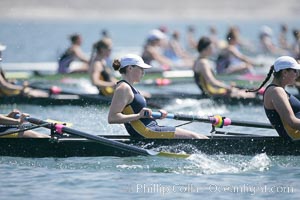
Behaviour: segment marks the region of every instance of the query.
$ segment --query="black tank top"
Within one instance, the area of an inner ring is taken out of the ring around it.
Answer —
[[[264,107],[266,115],[268,118],[270,122],[274,127],[280,136],[286,139],[300,139],[300,134],[299,134],[295,132],[299,132],[296,130],[292,130],[286,126],[288,125],[286,124],[284,124],[281,119],[279,115],[276,110],[270,109],[268,109]],[[291,106],[294,113],[297,118],[300,118],[300,102],[297,98],[286,91],[285,92],[287,93],[289,100]],[[266,91],[270,86],[280,87],[274,84],[271,84],[267,86]],[[298,137],[296,136],[299,135]]]
[[[138,90],[137,90],[126,81],[124,80],[122,80],[117,83],[123,82],[127,83],[131,88],[132,91],[134,95],[134,99],[133,100],[130,104],[125,107],[122,113],[127,114],[136,114],[140,112],[144,107],[147,107],[147,104],[145,98],[140,94]],[[143,137],[136,131],[136,127],[134,127],[130,124],[132,123],[124,123],[128,133],[132,136],[137,137]],[[157,123],[154,119],[148,118],[142,118],[137,121],[139,121],[145,126],[153,125],[157,125]]]

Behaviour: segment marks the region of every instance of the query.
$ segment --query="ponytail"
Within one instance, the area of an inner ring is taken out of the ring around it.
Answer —
[[[260,86],[256,89],[249,89],[245,91],[248,92],[257,92],[268,82],[270,78],[274,71],[274,76],[275,76],[275,72],[277,74],[275,71],[274,70],[274,66],[273,64],[270,68],[269,72],[268,72],[267,76]]]
[[[112,68],[113,67],[115,71],[119,71],[119,70],[121,66],[120,60],[116,59],[115,58],[112,64]]]

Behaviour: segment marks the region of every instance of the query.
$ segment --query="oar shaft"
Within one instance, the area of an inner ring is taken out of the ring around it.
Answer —
[[[258,122],[249,122],[234,120],[235,121],[231,121],[231,125],[240,126],[254,127],[257,128],[264,128],[273,129],[272,125],[270,124]]]
[[[195,121],[208,123],[215,124],[219,122],[215,116],[207,117],[202,117],[195,115],[180,114],[176,114],[168,113],[166,117],[166,118],[178,120],[189,121]],[[253,127],[256,128],[264,128],[273,129],[272,125],[267,123],[255,122],[248,122],[244,121],[232,120],[228,118],[224,118],[224,126],[232,125],[237,126]],[[159,118],[163,115],[159,112],[152,112],[152,117],[157,118]]]
[[[197,121],[201,122],[212,123],[212,124],[216,123],[216,119],[213,117],[202,117],[194,115],[178,114],[176,114],[168,113],[166,117],[166,118],[178,120],[187,121]],[[158,112],[152,112],[152,117],[156,118],[160,118],[162,115],[162,113]]]
[[[72,129],[60,124],[56,124],[55,127],[55,129],[59,132],[63,132],[82,137],[92,140],[96,141],[104,145],[106,145],[114,148],[133,153],[139,155],[145,155],[143,156],[149,155],[153,155],[153,152],[148,150],[133,146],[125,144],[120,142],[107,139],[103,137],[98,136],[89,134],[84,132]],[[27,118],[27,119],[30,123],[37,124],[43,124],[48,122],[42,120],[30,117]],[[52,128],[53,128],[51,124],[50,124],[44,127],[51,129]]]
[[[117,148],[122,150],[127,151],[138,154],[139,155],[145,155],[143,156],[149,155],[148,151],[144,149],[122,143],[104,138],[99,136],[88,134],[84,132],[72,129],[67,127],[63,127],[62,130],[63,132],[79,136],[87,138],[93,140],[95,140],[102,144],[113,147],[113,148]]]
[[[128,152],[134,155],[151,156],[158,156],[171,157],[182,158],[186,158],[190,156],[189,154],[180,154],[174,153],[160,152],[152,150],[150,150],[135,146],[108,139],[100,136],[94,135],[70,128],[65,126],[65,125],[46,122],[46,121],[30,117],[26,117],[26,120],[34,124],[39,125],[43,124],[44,127],[52,130],[53,128],[59,133],[63,133],[63,132],[78,136],[98,142],[106,146],[107,146],[126,152]]]
[[[46,124],[35,125],[33,126],[21,128],[13,127],[16,129],[5,131],[6,132],[1,132],[0,135],[1,136],[9,135],[14,133],[18,133],[26,131],[31,130],[42,127],[44,127],[50,123],[46,123]]]

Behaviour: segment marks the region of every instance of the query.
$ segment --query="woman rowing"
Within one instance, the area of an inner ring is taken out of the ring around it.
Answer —
[[[298,140],[300,139],[300,101],[295,97],[286,91],[285,88],[286,86],[295,84],[296,79],[299,75],[300,66],[294,58],[287,56],[283,56],[276,59],[274,65],[272,65],[266,78],[258,89],[248,91],[252,92],[256,92],[268,82],[273,73],[273,79],[271,83],[266,87],[264,94],[264,106],[265,112],[270,122],[274,127],[280,136],[287,139]]]
[[[288,51],[276,45],[275,44],[273,40],[273,31],[269,26],[263,25],[260,30],[259,37],[261,53],[268,55],[279,55],[288,54]]]
[[[83,72],[87,72],[88,70],[88,63],[89,59],[88,58],[83,52],[81,48],[82,40],[82,39],[81,35],[77,34],[75,34],[70,36],[71,45],[62,55],[59,59],[58,64],[58,73],[62,73],[63,74],[68,73]],[[82,66],[75,70],[71,70],[70,68],[73,61],[76,61],[74,60],[78,60],[82,62]]]
[[[12,82],[11,82],[6,78],[5,73],[1,66],[0,67],[0,99],[1,97],[10,96],[19,96],[38,97],[49,97],[49,93],[45,91],[36,89],[34,89],[28,86],[28,82],[25,82],[21,85],[16,84]],[[2,57],[2,50],[3,52],[6,48],[5,46],[1,46],[0,44],[0,63],[1,65]],[[5,48],[1,48],[3,47],[5,47]]]
[[[146,40],[146,42],[143,48],[142,55],[142,57],[145,62],[146,63],[150,65],[157,64],[159,69],[160,68],[163,70],[169,70],[173,64],[171,59],[162,54],[166,46],[166,35],[159,30],[155,29],[149,33],[149,34]]]
[[[37,89],[33,89],[32,87],[28,86],[28,83],[26,82],[23,83],[23,85],[19,85],[9,82],[6,78],[2,69],[0,67],[0,97],[11,96],[17,96],[36,97],[40,97],[45,98],[49,97],[49,92]]]
[[[165,49],[164,50],[164,55],[170,59],[171,59],[175,66],[178,64],[183,66],[187,66],[191,67],[193,64],[193,57],[181,46],[180,37],[180,32],[175,30],[172,34],[170,39],[169,39]]]
[[[114,69],[119,71],[122,75],[122,80],[118,82],[112,100],[108,116],[108,121],[111,125],[112,123],[119,124],[124,123],[128,133],[133,137],[156,138],[201,138],[205,139],[208,137],[186,130],[170,126],[159,126],[156,120],[151,117],[152,113],[151,109],[147,108],[147,104],[144,97],[141,95],[137,89],[133,87],[133,84],[140,81],[144,74],[145,69],[151,68],[151,65],[145,64],[142,58],[133,54],[129,54],[119,59],[114,60],[113,65]],[[165,118],[168,112],[161,110],[162,115],[161,119]]]
[[[292,45],[291,46],[291,54],[299,63],[300,61],[300,30],[298,29],[294,29],[293,31],[294,41]]]
[[[92,84],[98,88],[100,96],[101,95],[108,96],[112,96],[114,91],[114,87],[117,81],[112,74],[110,69],[108,65],[107,66],[107,61],[106,59],[110,56],[111,50],[111,42],[105,39],[103,39],[94,44],[93,49],[93,53],[95,50],[95,56],[94,54],[91,58],[89,72]]]
[[[199,56],[196,60],[193,68],[194,74],[194,78],[196,83],[203,93],[209,96],[217,97],[218,96],[224,96],[240,98],[254,98],[257,96],[253,93],[246,93],[245,90],[239,89],[223,82],[218,80],[215,76],[212,68],[212,64],[209,58],[213,53],[213,44],[210,38],[206,37],[202,37],[199,41],[197,47],[198,53],[199,51]]]
[[[231,28],[228,33],[226,37],[228,44],[229,45],[220,52],[216,62],[216,67],[218,75],[219,74],[235,74],[248,73],[253,71],[253,68],[254,62],[250,61],[252,60],[246,56],[240,51],[238,47],[240,43],[239,40],[239,30],[235,28]]]
[[[16,132],[17,133],[12,133],[8,135],[0,136],[0,137],[13,138],[17,138],[21,137],[28,138],[50,138],[50,136],[43,134],[30,130],[22,131],[20,127],[22,127],[21,125],[25,123],[25,118],[29,116],[28,114],[22,113],[22,114],[17,110],[13,110],[13,111],[6,115],[0,114],[0,135],[1,135],[7,131],[11,132],[11,131],[15,130]],[[20,116],[20,118],[16,119],[15,117],[18,113]]]

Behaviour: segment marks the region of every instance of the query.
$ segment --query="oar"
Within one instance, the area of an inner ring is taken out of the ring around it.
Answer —
[[[168,113],[166,118],[178,120],[189,121],[196,121],[201,122],[210,123],[218,127],[226,126],[230,125],[239,126],[251,127],[260,128],[264,128],[273,129],[272,125],[267,123],[255,122],[244,121],[232,120],[228,118],[222,117],[218,115],[215,116],[203,117],[197,115],[177,114]],[[152,117],[156,118],[160,118],[162,114],[159,112],[152,112]]]
[[[179,154],[175,153],[161,152],[150,150],[149,150],[134,146],[125,144],[120,142],[108,139],[100,136],[94,135],[89,134],[81,131],[70,128],[67,127],[61,124],[50,124],[46,126],[45,127],[49,129],[55,128],[56,132],[61,133],[65,132],[66,133],[86,138],[100,143],[107,146],[113,147],[113,148],[132,153],[137,155],[148,156],[162,156],[169,157],[182,158],[186,158],[190,156],[189,154]],[[45,121],[38,119],[30,117],[26,118],[30,123],[37,124],[43,124],[46,122]]]
[[[26,125],[20,129],[18,125],[14,125],[4,126],[12,129],[2,132],[0,132],[0,136],[3,136],[15,133],[24,132],[22,131],[32,130],[37,128],[44,127],[50,123],[63,124],[68,127],[74,126],[72,125],[74,124],[67,122],[63,122],[55,120],[49,119],[48,118],[45,122],[45,124],[34,125],[30,124],[28,126]],[[21,116],[18,114],[14,117],[18,118]]]
[[[101,95],[97,94],[90,94],[77,92],[73,91],[69,91],[63,90],[59,87],[57,86],[45,87],[41,87],[34,85],[29,86],[36,89],[38,89],[45,90],[54,95],[75,95],[79,97],[79,98],[83,100],[83,102],[90,103],[94,103],[92,104],[103,102],[107,102],[107,103],[111,102],[111,97]],[[162,107],[160,104],[155,101],[155,99],[147,98],[147,103],[150,107],[154,108],[159,109]],[[178,96],[178,93],[175,95]],[[155,95],[153,96],[158,96],[156,95]],[[170,99],[170,97],[167,98]]]
[[[49,123],[62,124],[68,127],[72,127],[73,125],[73,123],[67,122],[63,122],[51,119],[48,119],[45,121]]]
[[[32,130],[37,128],[44,127],[50,123],[46,122],[45,124],[33,125],[32,127],[32,125],[27,127],[21,128],[19,128],[15,127],[15,126],[8,130],[0,133],[0,136],[10,135],[10,134],[22,132],[29,130]]]
[[[237,132],[223,131],[216,130],[213,134],[212,136],[216,134],[219,135],[234,136],[249,136],[262,137],[262,135],[253,134],[249,133],[241,133]]]

